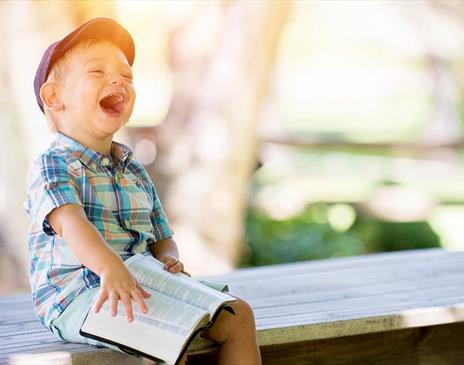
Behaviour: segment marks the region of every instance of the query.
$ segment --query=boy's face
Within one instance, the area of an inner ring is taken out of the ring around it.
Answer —
[[[132,83],[132,71],[122,51],[112,44],[105,42],[98,42],[87,47],[77,46],[68,56],[63,64],[58,81],[58,96],[63,105],[63,110],[61,114],[59,130],[71,137],[90,139],[111,137],[116,132],[128,121],[133,109],[135,98],[135,90]]]

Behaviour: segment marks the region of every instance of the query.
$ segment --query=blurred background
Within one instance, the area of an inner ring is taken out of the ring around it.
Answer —
[[[0,37],[2,46],[0,67],[0,294],[28,291],[28,260],[27,235],[29,220],[22,207],[29,163],[53,140],[35,100],[32,85],[35,70],[46,47],[92,17],[103,16],[115,18],[134,36],[136,48],[134,71],[137,100],[130,123],[114,138],[129,145],[150,173],[173,228],[185,269],[195,275],[217,274],[236,268],[397,250],[441,247],[450,250],[464,250],[463,128],[464,116],[464,2],[460,1],[149,1],[4,1],[0,2]]]

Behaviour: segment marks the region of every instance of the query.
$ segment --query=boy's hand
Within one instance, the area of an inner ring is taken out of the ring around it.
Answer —
[[[174,273],[181,272],[189,276],[191,276],[190,274],[184,271],[184,267],[183,263],[179,261],[176,257],[170,255],[166,255],[159,258],[158,259],[165,264],[163,268],[168,271]]]
[[[103,271],[100,276],[101,280],[101,287],[100,294],[95,305],[95,312],[98,313],[103,303],[108,299],[110,300],[111,312],[111,316],[116,316],[118,302],[120,299],[123,303],[127,319],[129,322],[133,322],[132,299],[136,302],[143,313],[147,313],[147,307],[143,298],[147,298],[151,296],[151,294],[144,290],[124,265],[119,265]]]

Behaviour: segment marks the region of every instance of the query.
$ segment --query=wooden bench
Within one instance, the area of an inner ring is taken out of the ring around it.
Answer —
[[[228,282],[232,292],[246,299],[254,308],[259,342],[264,364],[375,364],[428,364],[432,365],[451,364],[464,364],[464,252],[451,252],[439,249],[427,249],[375,254],[344,258],[338,258],[236,270],[228,274],[206,278],[211,281]],[[0,364],[91,364],[106,365],[127,364],[131,365],[147,363],[140,359],[114,351],[90,346],[59,342],[35,319],[29,295],[4,296],[0,300]],[[206,342],[197,342],[189,359],[189,365],[215,363],[218,348]]]

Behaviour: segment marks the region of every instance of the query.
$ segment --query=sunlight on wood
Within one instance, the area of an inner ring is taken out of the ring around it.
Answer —
[[[72,365],[72,358],[71,353],[58,351],[56,352],[41,353],[27,354],[19,354],[11,355],[9,361],[8,365],[51,365],[49,364],[58,365]]]
[[[451,307],[443,307],[421,308],[402,311],[400,314],[404,327],[414,327],[426,325],[435,325],[447,323],[452,323],[464,321],[464,303],[462,304],[457,304]]]

